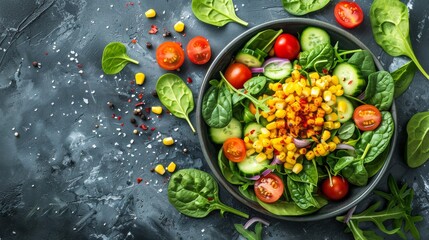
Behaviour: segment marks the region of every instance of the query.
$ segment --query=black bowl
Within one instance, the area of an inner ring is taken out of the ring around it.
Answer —
[[[386,160],[382,168],[376,175],[369,179],[368,184],[363,187],[352,187],[347,197],[341,201],[335,202],[331,202],[316,212],[308,215],[298,216],[281,216],[275,215],[267,211],[256,203],[250,201],[243,197],[236,186],[229,183],[223,176],[219,168],[217,159],[219,147],[212,143],[209,137],[208,128],[202,117],[202,104],[203,96],[210,86],[209,81],[213,79],[220,79],[219,71],[224,71],[231,61],[236,53],[242,48],[247,41],[260,31],[267,29],[282,29],[286,33],[300,33],[306,26],[314,26],[325,29],[331,37],[331,42],[334,43],[338,41],[341,49],[364,49],[370,51],[363,43],[351,34],[335,26],[316,20],[301,18],[289,18],[268,22],[254,27],[241,34],[228,44],[219,54],[209,68],[203,81],[198,99],[197,108],[197,130],[202,150],[205,158],[210,168],[220,183],[237,199],[249,207],[259,212],[278,219],[294,221],[314,221],[336,216],[343,213],[363,200],[374,188],[387,170],[393,151],[393,147],[396,141],[396,130],[392,138],[389,152]],[[392,115],[395,123],[395,129],[397,129],[396,112],[395,104],[393,104],[391,110]],[[377,58],[373,57],[377,68],[381,71],[383,68]]]

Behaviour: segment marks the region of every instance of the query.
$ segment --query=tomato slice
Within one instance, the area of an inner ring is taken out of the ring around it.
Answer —
[[[188,44],[186,50],[187,48],[187,55],[189,59],[192,63],[201,65],[206,63],[210,60],[211,56],[211,48],[208,40],[205,38],[201,36],[197,36],[193,38],[192,38]]]
[[[324,180],[322,184],[322,191],[325,196],[329,199],[334,201],[339,200],[343,198],[347,195],[349,189],[349,185],[347,181],[343,177],[339,176],[331,176],[331,182],[329,178]],[[331,183],[332,180],[332,185]]]
[[[381,114],[379,110],[374,106],[372,105],[366,104],[360,106],[355,109],[353,115],[353,119],[356,125],[360,130],[365,131],[370,131],[375,129],[380,125],[381,121]]]
[[[157,50],[156,51],[156,58],[158,65],[162,68],[166,70],[175,70],[179,68],[183,65],[185,57],[184,51],[183,50],[178,43],[175,42],[167,41],[158,46]]]
[[[252,77],[252,73],[250,69],[244,64],[240,63],[234,63],[230,65],[229,65],[225,72],[225,77],[231,85],[237,89],[243,88],[244,83]]]
[[[257,197],[260,200],[267,203],[271,203],[275,202],[283,195],[284,191],[284,184],[281,178],[275,174],[274,173],[270,173],[265,176],[257,180],[254,186],[254,190]]]
[[[244,140],[239,138],[228,138],[223,144],[223,152],[227,159],[233,162],[240,162],[244,160],[246,156],[246,149]]]
[[[334,15],[337,22],[342,26],[346,28],[354,28],[361,24],[363,20],[364,16],[363,12],[360,6],[355,2],[342,1],[336,4],[334,11]]]

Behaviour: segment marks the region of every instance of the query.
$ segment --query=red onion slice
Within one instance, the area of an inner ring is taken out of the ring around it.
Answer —
[[[294,138],[293,141],[296,147],[299,148],[303,148],[308,146],[309,144],[310,146],[311,141],[307,139],[300,139]]]
[[[278,157],[277,155],[276,155],[270,164],[271,165],[279,165],[283,163]]]
[[[354,207],[349,210],[345,216],[343,221],[344,223],[348,223],[350,220],[353,214],[356,209],[356,204]]]
[[[260,222],[266,226],[269,226],[270,224],[269,222],[261,218],[257,217],[253,217],[247,221],[244,225],[244,229],[245,229],[249,228],[252,224],[256,222]]]
[[[265,170],[264,170],[261,175],[263,177],[264,177],[274,171],[272,170],[274,169],[269,169],[269,168]]]
[[[337,144],[336,149],[339,150],[354,150],[356,149],[352,146],[348,144],[340,143],[341,144]]]
[[[256,175],[252,177],[247,177],[247,179],[256,181],[260,179],[261,176],[260,175]]]

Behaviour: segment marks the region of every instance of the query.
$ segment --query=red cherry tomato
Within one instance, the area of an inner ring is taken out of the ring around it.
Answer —
[[[363,12],[360,6],[355,2],[342,1],[336,4],[334,11],[334,15],[337,22],[342,26],[346,28],[354,28],[361,24],[363,20],[364,16]]]
[[[324,180],[322,184],[322,191],[325,196],[329,199],[334,201],[339,200],[343,198],[347,195],[349,189],[349,185],[348,183],[343,177],[339,176],[332,176],[331,178],[332,182],[332,185],[329,178]]]
[[[246,156],[246,148],[244,140],[243,140],[239,138],[228,138],[223,144],[223,152],[227,159],[233,162],[240,162],[244,160]]]
[[[186,50],[187,48],[187,55],[189,59],[192,63],[201,65],[206,63],[210,60],[211,56],[211,48],[208,40],[205,38],[201,36],[197,36],[193,38],[192,38],[188,44]]]
[[[274,46],[274,52],[277,57],[284,58],[291,60],[296,59],[300,51],[300,44],[297,38],[294,36],[290,34],[285,33],[280,35],[279,35],[276,40]]]
[[[353,115],[353,119],[356,125],[360,130],[365,131],[370,131],[375,129],[380,125],[381,121],[381,114],[379,110],[376,107],[372,105],[365,104],[360,106],[355,109]]]
[[[276,201],[283,195],[284,191],[284,184],[280,177],[273,173],[269,173],[269,174],[257,180],[254,186],[254,190],[257,197],[260,200],[267,203],[272,203]]]
[[[225,72],[225,77],[231,85],[237,89],[243,88],[243,84],[252,77],[252,73],[250,69],[244,64],[240,63],[234,63],[230,65],[229,65]]]
[[[160,67],[166,70],[175,70],[179,68],[183,65],[185,57],[184,51],[183,50],[178,43],[169,41],[163,43],[159,45],[156,51],[156,60]]]

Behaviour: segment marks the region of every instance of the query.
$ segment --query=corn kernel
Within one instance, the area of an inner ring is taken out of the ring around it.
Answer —
[[[296,174],[300,173],[302,171],[303,167],[304,166],[300,163],[296,163],[293,167],[292,172],[294,172]]]
[[[158,115],[162,113],[162,107],[160,106],[153,106],[152,108],[151,106],[151,111],[156,114],[158,114]]]
[[[273,144],[273,148],[280,152],[283,151],[283,145],[279,144]]]
[[[276,109],[279,110],[283,110],[285,107],[286,103],[282,101],[281,102],[277,102],[275,105]]]
[[[265,138],[268,138],[270,135],[270,131],[266,128],[261,128],[261,132],[259,136],[261,136]]]
[[[173,173],[174,172],[176,168],[176,164],[174,162],[170,162],[170,163],[167,167],[167,171],[171,173]]]
[[[294,165],[287,162],[284,163],[284,168],[287,169],[292,170]]]
[[[324,113],[328,114],[332,113],[333,110],[332,109],[327,103],[323,102],[321,105],[321,108],[326,112]]]
[[[311,89],[308,87],[304,87],[302,91],[302,95],[306,96],[304,97],[309,97],[311,93]]]
[[[145,78],[145,74],[140,72],[138,73],[136,73],[135,76],[135,81],[137,85],[142,85],[144,82]]]
[[[262,144],[260,140],[256,140],[253,144],[253,149],[254,147],[255,151],[259,153],[262,152],[263,148]]]
[[[331,136],[331,132],[327,130],[324,130],[322,134],[321,139],[323,141],[327,141]]]
[[[296,159],[292,158],[286,157],[286,162],[292,164],[293,166],[296,162]]]
[[[185,27],[185,25],[182,21],[179,21],[174,25],[174,29],[175,31],[180,33],[184,31]]]
[[[161,164],[157,164],[159,165],[156,165],[155,169],[154,167],[155,172],[161,175],[163,175],[165,173],[165,169],[163,165]]]
[[[262,146],[266,148],[267,147],[271,145],[271,143],[270,139],[266,138],[265,138],[263,139],[262,140]]]
[[[317,73],[319,72],[313,72],[309,74],[309,76],[311,79],[315,79],[316,80],[320,78],[319,74]]]
[[[331,77],[331,80],[332,84],[337,85],[339,84],[339,81],[338,76],[334,75]]]
[[[337,102],[337,111],[343,113],[345,113],[347,110],[347,103],[345,101],[341,101],[341,100]]]
[[[171,137],[167,137],[162,140],[162,141],[164,145],[169,146],[174,144],[174,139]]]
[[[148,18],[154,18],[156,15],[156,11],[154,9],[150,9],[145,12],[145,16]]]
[[[332,141],[328,143],[328,147],[330,152],[333,152],[336,148],[337,144],[334,142]]]
[[[337,121],[338,122],[334,122],[334,129],[339,129],[341,127],[341,123]]]
[[[325,102],[326,102],[330,101],[332,96],[332,92],[328,91],[324,91],[323,94],[323,98]]]
[[[256,152],[255,149],[251,148],[252,149],[248,149],[246,152],[246,156],[248,157],[252,155]]]
[[[249,142],[245,142],[245,145],[246,149],[253,149],[253,143]]]
[[[286,149],[289,151],[295,151],[296,149],[296,148],[295,144],[291,142],[292,143],[288,143],[286,146]]]
[[[336,96],[342,96],[344,94],[344,90],[340,89],[342,90],[337,90],[335,93]]]
[[[330,130],[334,129],[334,125],[332,121],[325,121],[323,127],[328,130]]]
[[[266,154],[261,152],[261,153],[258,154],[255,158],[256,161],[259,162],[265,161],[267,159],[267,155]]]
[[[337,113],[333,112],[332,113],[325,115],[325,120],[328,121],[335,122],[333,121],[338,121],[339,118],[338,117]]]
[[[304,155],[307,153],[307,149],[305,148],[300,148],[298,152],[299,154]]]
[[[316,86],[315,86],[311,88],[311,92],[310,96],[314,97],[318,97],[320,93],[320,88]]]
[[[276,117],[275,115],[270,115],[266,118],[268,122],[272,122]]]
[[[286,115],[286,111],[282,109],[280,109],[276,111],[275,114],[276,118],[284,118]]]
[[[338,136],[334,136],[332,139],[332,143],[333,142],[336,144],[340,144],[341,142]]]
[[[300,78],[300,72],[297,70],[293,70],[292,73],[292,79],[295,80],[299,80]]]
[[[323,126],[324,120],[323,118],[319,117],[318,116],[315,120],[315,125],[318,126]]]

